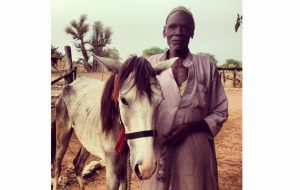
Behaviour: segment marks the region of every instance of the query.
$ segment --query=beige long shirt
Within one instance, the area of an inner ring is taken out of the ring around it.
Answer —
[[[182,123],[202,120],[203,119],[207,122],[211,133],[196,133],[188,136],[182,144],[177,147],[176,153],[172,149],[167,150],[168,154],[167,166],[168,170],[172,165],[172,158],[176,157],[175,162],[174,179],[173,188],[179,190],[213,190],[218,189],[216,156],[215,154],[213,138],[217,135],[228,116],[228,104],[226,95],[218,74],[216,64],[207,56],[194,55],[190,53],[182,63],[188,70],[188,77],[186,87],[184,92],[181,97],[179,89],[175,81],[173,73],[171,68],[164,71],[157,77],[160,83],[163,92],[164,98],[158,109],[157,120],[155,126],[158,132],[158,136],[155,141],[155,154],[159,163],[162,153],[162,149],[161,142],[166,139],[166,134],[173,128]],[[157,180],[157,174],[160,170],[159,166],[150,180],[144,180],[141,184],[141,189],[158,190],[168,189],[169,181]],[[156,63],[166,59],[166,54],[158,54],[148,58],[151,63]],[[171,173],[170,171],[166,173],[170,177]]]

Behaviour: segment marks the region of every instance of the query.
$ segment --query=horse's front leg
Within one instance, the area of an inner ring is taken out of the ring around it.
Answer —
[[[116,156],[112,154],[108,154],[105,159],[106,161],[106,189],[109,190],[118,190],[119,188],[120,183],[117,178],[116,169],[116,164],[117,158]]]
[[[119,190],[119,186],[121,190],[126,190],[126,171],[124,167],[126,166],[124,161],[121,156],[117,156],[113,153],[106,155],[106,186],[107,190]]]
[[[127,172],[126,157],[122,156],[119,159],[117,167],[118,178],[120,182],[120,185],[119,190],[126,190],[128,189],[127,184],[128,186],[127,181],[127,174],[128,176]],[[128,174],[131,175],[131,174],[132,173]]]

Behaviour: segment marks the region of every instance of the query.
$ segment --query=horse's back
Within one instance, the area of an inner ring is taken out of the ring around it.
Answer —
[[[80,77],[72,83],[65,86],[61,94],[61,98],[66,107],[71,124],[75,131],[77,137],[83,146],[91,153],[97,156],[102,157],[103,152],[102,147],[101,137],[102,133],[101,127],[100,108],[101,98],[105,83],[99,80],[84,77]]]
[[[104,84],[102,81],[95,79],[83,77],[80,77],[72,83],[65,86],[62,92],[61,97],[66,105],[66,106],[70,112],[70,114],[74,114],[73,113],[75,106],[79,107],[85,105],[90,105],[92,102],[94,106],[94,104],[99,102],[100,104],[101,95],[103,90]]]

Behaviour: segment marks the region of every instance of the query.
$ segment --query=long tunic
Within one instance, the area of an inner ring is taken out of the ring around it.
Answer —
[[[173,189],[179,190],[214,190],[218,189],[218,176],[217,165],[214,142],[214,138],[220,130],[223,123],[227,120],[228,114],[228,105],[227,98],[218,73],[216,64],[207,56],[194,55],[190,53],[182,63],[188,70],[188,77],[186,87],[182,97],[177,85],[171,68],[160,73],[157,77],[160,83],[164,98],[157,110],[157,119],[155,123],[155,127],[158,132],[158,136],[155,140],[154,147],[158,166],[151,179],[141,181],[141,189],[146,190],[161,190],[168,189],[171,182]],[[203,119],[206,121],[211,132],[202,132],[191,134],[176,148],[163,147],[161,144],[166,138],[166,136],[171,129],[182,123],[199,121]],[[154,64],[161,61],[166,60],[166,54],[158,54],[148,58],[151,63]],[[158,179],[161,172],[166,175],[166,179]],[[167,159],[163,160],[161,155],[166,155]]]

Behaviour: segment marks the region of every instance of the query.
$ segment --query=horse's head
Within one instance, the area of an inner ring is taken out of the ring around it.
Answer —
[[[125,129],[126,138],[130,151],[130,160],[131,166],[136,175],[141,179],[147,179],[151,177],[155,170],[156,166],[156,160],[154,155],[153,146],[155,130],[153,130],[154,126],[154,120],[155,110],[163,98],[162,92],[158,81],[156,78],[156,74],[170,67],[177,59],[177,58],[156,64],[154,67],[144,58],[134,56],[127,59],[123,65],[112,61],[106,58],[103,58],[93,55],[97,61],[102,63],[111,71],[118,74],[114,80],[118,84],[116,96],[118,106],[121,120]]]

